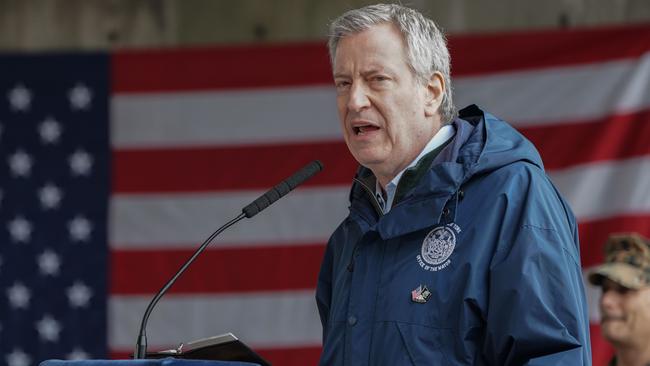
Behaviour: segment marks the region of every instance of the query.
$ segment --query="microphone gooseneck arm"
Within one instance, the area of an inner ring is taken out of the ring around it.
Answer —
[[[133,357],[135,359],[144,359],[146,356],[147,345],[146,330],[147,321],[153,309],[157,303],[168,290],[212,241],[218,235],[233,225],[245,218],[251,218],[285,195],[311,177],[322,170],[323,166],[320,161],[315,160],[281,182],[251,203],[242,209],[242,213],[222,226],[209,236],[186,262],[181,267],[167,283],[161,288],[148,305],[146,309],[141,323]]]
[[[134,354],[134,359],[144,359],[146,355],[147,344],[146,331],[146,327],[148,319],[154,307],[160,299],[193,262],[211,242],[215,237],[225,230],[246,217],[243,212],[235,218],[231,220],[218,229],[203,242],[202,244],[186,262],[182,266],[176,273],[158,292],[151,301],[146,309],[142,320]]]

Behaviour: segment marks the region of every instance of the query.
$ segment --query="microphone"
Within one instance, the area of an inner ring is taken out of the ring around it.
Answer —
[[[146,327],[150,314],[157,303],[160,299],[212,241],[218,235],[244,218],[251,218],[304,182],[322,170],[323,166],[320,161],[314,160],[292,175],[279,183],[254,201],[242,209],[242,213],[222,226],[209,236],[194,253],[162,288],[158,292],[153,298],[146,309],[140,326],[133,357],[135,359],[144,359],[146,355],[147,342],[146,335]]]
[[[285,195],[311,177],[322,170],[323,166],[321,162],[317,160],[314,160],[295,173],[290,177],[284,180],[258,198],[250,204],[243,208],[243,212],[247,218],[251,218]]]

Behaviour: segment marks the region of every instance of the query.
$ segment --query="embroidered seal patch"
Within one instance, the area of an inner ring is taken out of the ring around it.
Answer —
[[[430,271],[436,271],[446,268],[450,263],[449,257],[450,257],[456,245],[456,234],[460,232],[458,225],[452,223],[448,225],[436,227],[424,238],[420,254],[416,257],[419,264],[423,269]]]

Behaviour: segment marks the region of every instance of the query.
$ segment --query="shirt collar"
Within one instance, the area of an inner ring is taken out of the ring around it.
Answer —
[[[386,198],[383,199],[382,188],[377,179],[376,183],[376,196],[384,213],[387,213],[391,208],[399,181],[406,170],[414,166],[426,155],[446,142],[455,134],[455,128],[451,125],[445,125],[439,129],[439,130],[431,139],[416,158],[405,168],[398,173],[386,186]]]

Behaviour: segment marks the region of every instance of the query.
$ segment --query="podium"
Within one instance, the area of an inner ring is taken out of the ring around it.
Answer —
[[[234,361],[191,360],[166,357],[168,358],[154,359],[124,360],[46,360],[41,362],[39,366],[259,366],[259,364],[246,362]]]

